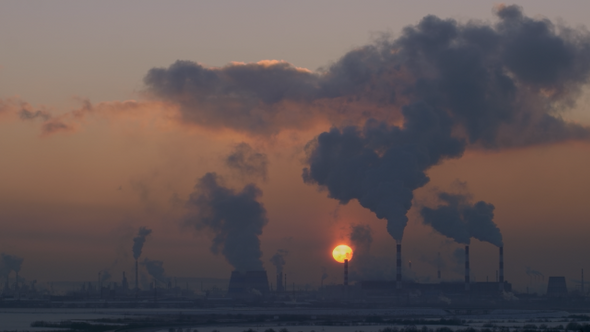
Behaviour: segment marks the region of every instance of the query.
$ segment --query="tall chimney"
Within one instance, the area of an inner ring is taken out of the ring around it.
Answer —
[[[135,263],[135,285],[136,297],[137,297],[139,292],[138,281],[138,261],[136,258]]]
[[[348,287],[348,266],[349,262],[348,259],[345,259],[344,262],[344,286]]]
[[[469,245],[466,245],[465,248],[465,291],[469,291],[470,289],[470,272],[469,253]]]
[[[402,269],[401,250],[401,244],[397,244],[396,246],[397,252],[397,260],[396,264],[397,268],[396,275],[396,287],[397,289],[401,289],[402,275]]]
[[[437,276],[440,283],[441,276],[440,265],[440,251],[438,254],[438,261],[437,272]]]
[[[504,291],[504,262],[503,247],[499,247],[499,289],[500,291]]]

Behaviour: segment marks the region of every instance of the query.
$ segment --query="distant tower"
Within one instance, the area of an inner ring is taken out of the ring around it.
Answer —
[[[467,244],[465,247],[465,290],[468,291],[470,290],[470,271],[469,252],[469,247]]]
[[[499,285],[499,290],[503,292],[504,290],[504,261],[503,246],[499,247],[499,281],[498,279]]]
[[[396,253],[397,257],[396,264],[397,269],[396,274],[396,287],[397,289],[401,289],[402,277],[402,269],[401,250],[401,244],[397,244],[396,247]]]

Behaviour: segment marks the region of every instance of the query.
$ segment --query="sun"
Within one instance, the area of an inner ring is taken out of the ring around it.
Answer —
[[[353,251],[352,250],[349,246],[345,245],[337,245],[339,246],[335,247],[332,253],[335,260],[340,263],[344,263],[346,259],[347,260],[350,261],[353,255]]]

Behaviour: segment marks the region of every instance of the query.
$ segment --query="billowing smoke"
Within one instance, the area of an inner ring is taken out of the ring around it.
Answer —
[[[276,267],[277,271],[277,275],[283,273],[283,268],[286,263],[284,257],[288,254],[287,250],[280,249],[271,257],[270,262]]]
[[[499,247],[503,245],[501,232],[493,220],[494,214],[494,205],[481,201],[472,204],[467,195],[442,192],[438,194],[438,199],[446,205],[441,205],[436,208],[422,207],[421,214],[425,224],[432,226],[435,230],[459,243],[465,244],[469,244],[472,237],[482,241],[491,243]]]
[[[20,271],[22,263],[23,263],[24,259],[16,256],[3,253],[1,254],[2,262],[3,267],[4,265],[4,270],[8,272],[5,273],[9,274],[12,270],[13,271],[17,273]]]
[[[590,70],[590,34],[583,29],[575,29],[553,24],[550,20],[526,17],[519,6],[499,6],[496,12],[498,20],[495,24],[470,21],[465,23],[426,15],[417,25],[406,27],[397,39],[384,37],[372,44],[354,49],[326,69],[316,72],[311,72],[281,61],[264,61],[249,64],[235,63],[219,68],[211,68],[189,61],[179,61],[166,68],[151,68],[144,80],[148,91],[158,98],[180,105],[184,121],[210,127],[224,127],[256,135],[273,134],[285,128],[298,128],[311,118],[320,116],[336,122],[340,120],[356,121],[372,117],[389,123],[400,120],[399,113],[403,106],[420,101],[449,115],[454,129],[471,143],[490,148],[557,142],[572,139],[586,139],[590,137],[587,128],[564,121],[557,113],[562,109],[572,106],[581,86],[588,82]]]
[[[269,162],[266,154],[257,151],[248,144],[243,142],[235,146],[234,150],[227,157],[225,161],[226,165],[233,170],[237,171],[245,180],[249,178],[266,180],[267,176],[267,171]]]
[[[206,173],[197,183],[186,204],[189,211],[185,218],[186,223],[195,227],[199,230],[204,229],[210,230],[214,235],[211,251],[216,254],[221,252],[229,263],[238,271],[263,270],[259,237],[268,221],[265,208],[257,199],[262,195],[262,191],[254,184],[248,184],[239,192],[223,186],[221,178],[215,173]]]
[[[141,226],[138,231],[137,236],[133,238],[133,255],[135,260],[139,259],[141,255],[143,246],[146,240],[146,238],[150,233],[151,235],[152,230],[147,228],[143,226]]]
[[[537,282],[541,280],[544,280],[544,274],[527,266],[525,270],[525,272],[529,278],[531,279],[531,283],[533,281]]]
[[[407,221],[406,213],[412,205],[413,191],[425,185],[429,180],[425,173],[427,169],[438,163],[444,158],[459,157],[463,152],[465,144],[463,140],[451,136],[453,122],[445,112],[432,108],[425,103],[421,102],[404,107],[403,113],[406,121],[404,127],[390,126],[382,122],[369,120],[363,128],[347,127],[341,130],[334,128],[327,132],[320,134],[309,152],[308,160],[309,168],[304,169],[303,178],[306,183],[316,184],[328,189],[329,196],[338,200],[344,205],[354,198],[364,207],[374,212],[378,218],[387,220],[387,231],[397,242],[401,241]]]
[[[144,259],[140,264],[145,267],[149,275],[159,282],[166,283],[167,279],[164,268],[163,267],[163,262],[158,260],[152,260],[148,258],[144,258]]]

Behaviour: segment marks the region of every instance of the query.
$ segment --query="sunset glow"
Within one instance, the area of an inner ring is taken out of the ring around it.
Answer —
[[[345,259],[350,261],[353,255],[353,251],[352,250],[349,246],[345,245],[337,245],[339,246],[335,247],[332,253],[333,257],[336,261],[340,263],[344,263]]]

